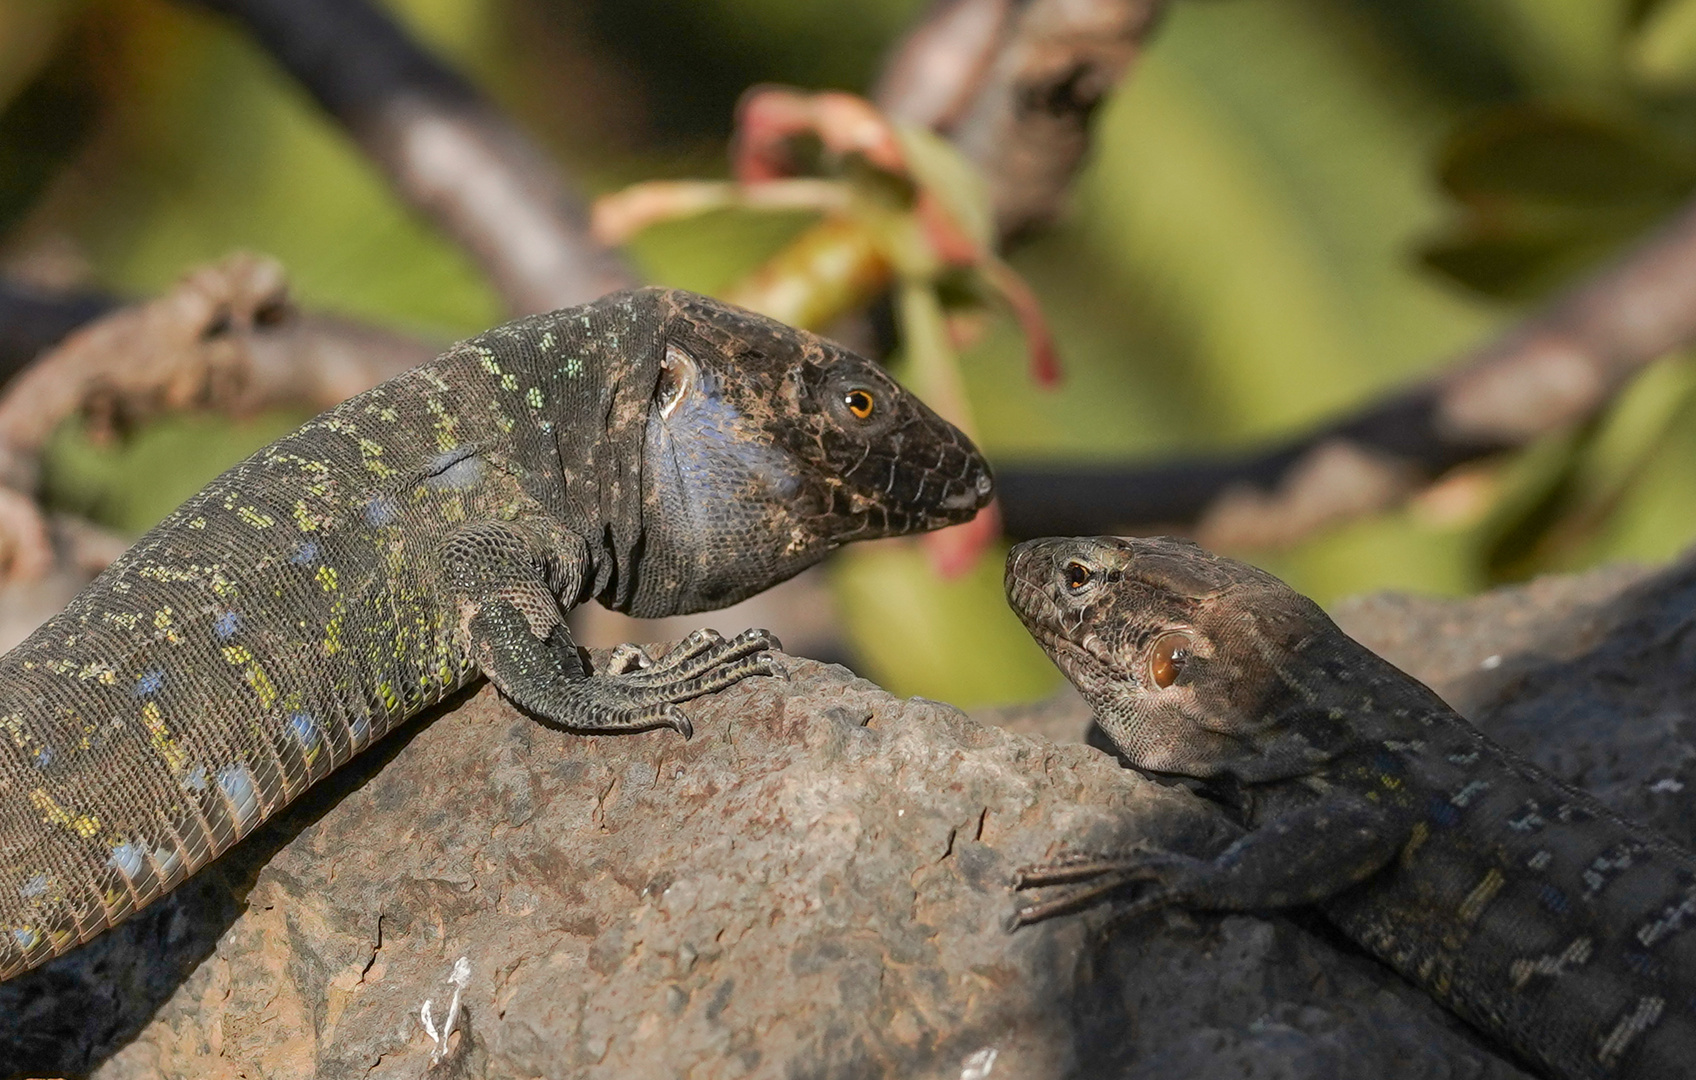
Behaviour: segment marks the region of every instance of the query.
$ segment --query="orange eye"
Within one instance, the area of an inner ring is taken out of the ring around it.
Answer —
[[[1092,572],[1089,567],[1080,562],[1072,561],[1066,568],[1066,584],[1069,589],[1075,591],[1081,588],[1091,580]]]
[[[1152,682],[1161,689],[1169,688],[1176,682],[1191,654],[1191,640],[1188,634],[1172,632],[1163,635],[1157,640],[1150,654],[1149,671]]]
[[[853,416],[861,420],[869,419],[875,408],[875,399],[871,393],[863,389],[856,388],[845,393],[843,397],[843,403]]]

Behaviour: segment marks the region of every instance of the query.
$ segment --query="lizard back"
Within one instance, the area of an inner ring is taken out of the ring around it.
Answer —
[[[68,606],[0,660],[0,978],[16,973],[93,936],[171,888],[390,729],[469,681],[476,669],[455,640],[454,614],[441,602],[439,538],[459,522],[512,515],[535,502],[497,452],[500,402],[483,390],[478,351],[464,347],[342,404],[230,469],[151,530]]]
[[[1499,1035],[1524,1056],[1572,1077],[1685,1076],[1696,1062],[1696,858],[1692,851],[1624,817],[1488,739],[1413,680],[1356,645],[1355,670],[1380,675],[1359,680],[1349,716],[1360,745],[1317,778],[1392,807],[1410,830],[1395,860],[1367,880],[1320,904],[1340,929],[1472,1022]]]

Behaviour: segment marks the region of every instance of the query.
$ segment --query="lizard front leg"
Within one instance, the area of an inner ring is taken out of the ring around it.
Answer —
[[[1073,857],[1019,870],[1013,887],[1077,886],[1020,909],[1013,918],[1014,928],[1082,908],[1131,884],[1146,884],[1144,892],[1114,913],[1116,922],[1168,906],[1220,911],[1264,910],[1317,903],[1369,878],[1392,860],[1406,842],[1409,832],[1380,806],[1355,798],[1331,797],[1275,818],[1252,831],[1211,860],[1164,852],[1139,852],[1120,857]]]
[[[457,614],[462,648],[506,697],[531,715],[573,730],[595,732],[629,732],[667,726],[688,737],[694,729],[678,704],[718,690],[751,676],[775,674],[769,651],[780,644],[766,631],[751,630],[727,641],[713,631],[699,631],[652,664],[633,646],[621,646],[600,674],[589,670],[567,628],[559,596],[578,596],[587,565],[587,546],[581,538],[552,522],[524,520],[515,522],[485,521],[459,528],[443,543],[442,559],[450,600]]]

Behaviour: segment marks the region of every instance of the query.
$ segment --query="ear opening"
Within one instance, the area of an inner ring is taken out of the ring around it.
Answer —
[[[661,362],[659,383],[656,392],[656,400],[662,417],[669,417],[672,413],[698,382],[698,367],[694,358],[677,345],[668,343]]]

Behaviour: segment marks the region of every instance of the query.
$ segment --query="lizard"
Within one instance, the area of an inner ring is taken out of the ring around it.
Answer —
[[[1553,1077],[1588,1080],[1690,1076],[1696,1059],[1696,854],[1621,815],[1484,736],[1431,690],[1344,634],[1316,604],[1268,573],[1172,538],[1056,537],[1021,543],[1008,554],[1004,585],[1014,612],[1094,710],[1097,723],[1130,764],[1154,775],[1195,780],[1247,829],[1240,839],[1213,857],[1147,849],[1098,854],[1075,851],[1017,872],[1015,889],[1048,888],[1012,916],[1015,927],[1131,892],[1109,924],[1171,906],[1228,913],[1313,905],[1341,932],[1465,1019]]]
[[[925,531],[970,519],[992,497],[992,473],[972,442],[868,360],[822,338],[692,293],[643,288],[497,327],[339,405],[231,468],[155,526],[56,615],[0,659],[0,977],[11,977],[83,942],[169,891],[322,778],[408,719],[482,676],[532,718],[582,734],[692,728],[679,703],[775,670],[770,633],[697,631],[657,660],[626,644],[594,671],[568,631],[565,614],[590,599],[643,618],[722,608],[785,580],[849,541]]]

